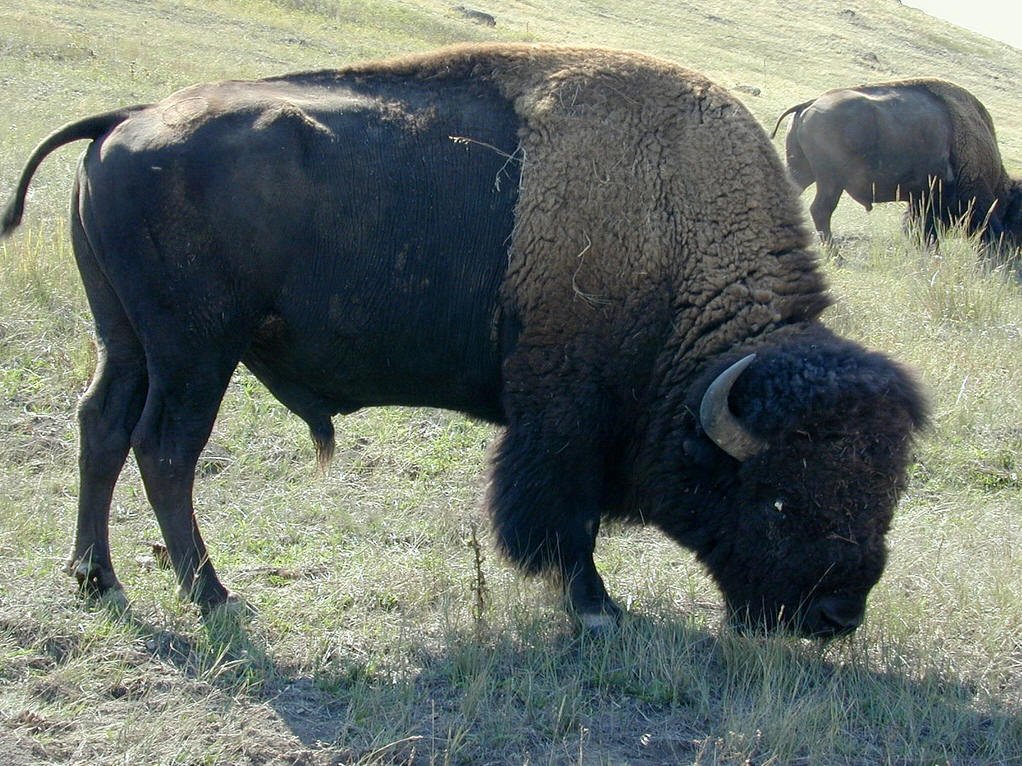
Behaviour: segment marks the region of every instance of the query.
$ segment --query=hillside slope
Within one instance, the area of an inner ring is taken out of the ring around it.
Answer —
[[[86,3],[39,0],[30,4],[0,1],[0,80],[8,106],[0,142],[0,189],[9,187],[26,154],[45,133],[66,121],[113,106],[159,98],[172,90],[200,80],[265,76],[295,69],[327,67],[366,57],[384,56],[459,41],[491,39],[543,41],[626,47],[669,58],[704,73],[737,93],[768,130],[784,108],[835,86],[929,74],[949,78],[973,91],[992,111],[1008,171],[1022,176],[1022,51],[942,22],[892,0],[852,0],[805,3],[794,0],[766,0],[741,6],[726,2],[675,2],[668,0],[593,3],[574,0],[543,2],[493,2],[477,6],[495,17],[496,27],[481,26],[455,10],[455,4],[433,0],[359,0],[341,3],[318,0],[268,0],[213,3],[111,0]],[[32,203],[29,214],[45,218],[62,209],[68,168],[47,163],[32,190],[46,201]],[[55,184],[53,196],[41,193],[49,182]]]

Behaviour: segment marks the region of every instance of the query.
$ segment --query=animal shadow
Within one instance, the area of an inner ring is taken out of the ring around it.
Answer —
[[[314,668],[299,668],[274,655],[273,648],[251,630],[248,616],[236,613],[206,617],[200,633],[190,636],[132,617],[128,609],[117,618],[130,620],[150,652],[185,676],[215,686],[238,704],[268,707],[302,754],[296,764],[482,762],[513,762],[527,750],[529,762],[556,762],[585,750],[585,762],[665,763],[729,757],[738,736],[755,762],[772,757],[769,742],[783,733],[769,729],[771,723],[789,725],[799,709],[836,708],[867,731],[854,735],[891,743],[892,752],[909,737],[933,739],[935,749],[973,753],[981,763],[1004,731],[1022,739],[1018,718],[1011,711],[982,709],[975,686],[936,668],[906,675],[872,667],[870,647],[857,637],[824,644],[782,636],[741,635],[725,627],[709,632],[682,615],[626,615],[618,631],[596,636],[550,625],[549,614],[493,631],[469,624],[446,635],[410,637],[397,656],[376,656],[364,642],[339,640]],[[942,732],[940,721],[967,722]]]

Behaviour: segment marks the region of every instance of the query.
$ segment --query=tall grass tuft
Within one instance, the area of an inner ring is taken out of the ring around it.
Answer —
[[[83,292],[65,225],[56,227],[26,226],[19,232],[17,237],[0,243],[0,272],[5,283],[5,292],[9,292],[47,312],[67,313],[80,302]]]
[[[930,320],[937,323],[965,323],[975,325],[997,324],[1001,321],[1004,308],[1017,295],[1018,287],[1014,267],[1014,258],[1002,256],[998,258],[981,241],[979,235],[966,233],[961,223],[948,228],[940,240],[939,249],[924,248],[921,252],[919,270],[914,276],[911,296],[912,302],[924,309]]]

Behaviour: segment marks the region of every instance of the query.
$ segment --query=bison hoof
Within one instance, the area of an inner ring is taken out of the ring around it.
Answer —
[[[578,615],[579,622],[584,633],[593,637],[600,637],[609,636],[615,633],[618,625],[618,614],[598,613],[587,613]]]
[[[123,614],[129,611],[130,604],[126,595],[122,588],[110,588],[98,596],[98,603],[104,608],[116,614]]]
[[[256,612],[255,608],[240,596],[229,591],[224,600],[213,603],[200,603],[199,608],[204,617],[213,618],[224,617],[230,619],[252,617]]]
[[[204,615],[233,600],[238,600],[222,584],[215,576],[198,574],[185,583],[179,582],[177,594],[182,601],[190,601],[197,605]]]
[[[240,628],[256,615],[256,609],[246,601],[231,592],[226,600],[217,604],[205,606],[200,605],[202,619],[208,628],[231,631]]]
[[[80,594],[89,597],[102,596],[119,592],[123,595],[123,588],[111,569],[100,566],[88,558],[80,558],[69,561],[64,570],[76,579]]]
[[[597,608],[591,608],[583,610],[579,609],[575,611],[576,618],[583,632],[590,636],[597,637],[609,636],[615,633],[623,615],[621,609],[608,597],[603,600]]]

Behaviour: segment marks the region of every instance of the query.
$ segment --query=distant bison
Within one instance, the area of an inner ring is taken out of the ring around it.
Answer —
[[[802,190],[816,182],[816,191],[810,214],[823,240],[831,239],[830,219],[843,190],[868,210],[877,202],[908,201],[908,219],[921,224],[927,239],[935,239],[938,222],[945,225],[961,221],[969,233],[979,233],[990,242],[1004,237],[1012,244],[1022,243],[1022,184],[1009,178],[1001,162],[992,119],[982,103],[963,88],[942,80],[920,78],[830,91],[786,110],[778,119],[771,138],[787,115],[794,114],[786,141],[787,164],[792,178]]]
[[[897,364],[833,335],[816,317],[830,303],[793,194],[767,136],[740,103],[696,73],[630,52],[494,44],[250,82],[233,81],[193,86],[152,105],[127,108],[72,123],[48,137],[31,155],[3,221],[4,234],[18,224],[31,175],[47,153],[72,140],[93,139],[78,170],[70,220],[74,249],[96,325],[100,364],[80,406],[81,480],[77,533],[69,568],[86,592],[118,590],[106,534],[111,493],[129,448],[133,448],[181,587],[205,610],[228,600],[199,533],[191,503],[195,469],[232,372],[240,361],[308,425],[322,456],[333,448],[332,415],[375,405],[425,405],[455,409],[505,426],[495,448],[488,502],[501,548],[523,570],[558,574],[573,612],[590,629],[610,625],[619,613],[594,566],[593,553],[601,518],[653,523],[696,553],[720,586],[734,617],[757,627],[793,626],[807,635],[830,636],[854,629],[885,563],[884,536],[903,485],[912,437],[925,418],[916,384]]]

